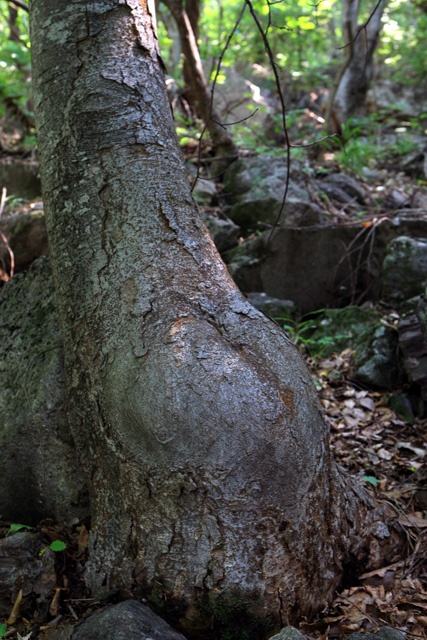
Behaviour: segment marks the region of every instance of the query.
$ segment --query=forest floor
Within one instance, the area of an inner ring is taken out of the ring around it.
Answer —
[[[347,350],[316,362],[307,358],[323,406],[331,426],[331,445],[338,462],[351,473],[362,478],[379,501],[385,503],[396,516],[405,531],[407,540],[407,554],[401,561],[358,576],[345,576],[342,588],[331,605],[314,619],[300,621],[299,629],[309,639],[343,638],[356,631],[374,631],[385,624],[402,631],[410,638],[427,638],[427,521],[424,516],[427,508],[427,470],[425,465],[427,433],[427,420],[406,421],[389,407],[386,392],[370,391],[358,387],[351,380],[351,351]],[[38,610],[28,618],[20,617],[18,604],[11,614],[6,637],[19,639],[64,640],[69,637],[73,626],[107,604],[131,597],[131,593],[108,592],[96,600],[90,598],[83,585],[82,576],[87,549],[88,532],[84,523],[75,521],[62,526],[46,519],[36,527],[51,541],[62,540],[66,545],[66,549],[57,553],[56,569],[58,586],[52,594],[52,600],[42,619]],[[0,533],[5,535],[8,527],[2,525]]]
[[[331,426],[331,447],[338,462],[352,474],[363,478],[380,502],[385,503],[395,514],[405,531],[407,540],[407,555],[400,562],[351,578],[328,609],[311,622],[301,622],[301,630],[306,636],[323,638],[340,636],[356,631],[370,631],[385,625],[402,630],[408,637],[427,638],[427,521],[424,517],[427,507],[427,469],[425,464],[427,433],[427,419],[407,422],[388,406],[388,393],[362,389],[350,380],[351,351],[347,350],[326,359],[309,363],[326,414]]]

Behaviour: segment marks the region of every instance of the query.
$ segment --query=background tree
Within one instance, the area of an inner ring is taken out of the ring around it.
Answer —
[[[245,616],[245,625],[254,639],[297,615],[305,615],[324,606],[338,585],[346,566],[377,566],[399,540],[370,496],[335,465],[328,448],[328,428],[302,357],[282,330],[251,306],[235,286],[219,256],[192,200],[167,100],[152,5],[133,0],[104,0],[89,4],[84,0],[31,0],[31,24],[35,100],[43,192],[57,299],[64,344],[70,426],[89,487],[92,518],[87,582],[95,593],[104,585],[131,588],[159,606],[166,603],[184,629],[214,635],[225,619],[239,622],[236,610]]]
[[[235,146],[226,128],[220,124],[219,119],[213,107],[213,100],[208,88],[198,47],[199,29],[198,24],[200,12],[200,5],[199,0],[163,0],[170,11],[176,23],[180,39],[182,52],[184,58],[183,69],[183,78],[185,85],[185,96],[189,104],[193,107],[194,111],[204,122],[211,136],[215,152],[215,155],[236,158],[238,154]]]
[[[28,13],[24,3],[15,3],[4,2],[3,6],[0,6],[0,34],[4,39],[0,40],[0,53],[2,73],[0,75],[0,150],[8,153],[12,153],[17,150],[18,145],[30,143],[30,135],[34,126],[33,109],[30,88],[31,83],[30,68],[30,56],[28,32]]]
[[[386,1],[382,0],[372,3],[371,12],[369,16],[363,24],[359,25],[360,0],[342,0],[343,27],[342,28],[346,58],[338,74],[334,87],[329,96],[326,117],[328,129],[333,133],[340,131],[342,125],[352,116],[364,113],[365,98],[373,76],[373,57],[379,38]]]

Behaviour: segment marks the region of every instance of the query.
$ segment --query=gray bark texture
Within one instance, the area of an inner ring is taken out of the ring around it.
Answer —
[[[92,521],[87,582],[95,593],[104,584],[134,589],[162,610],[190,636],[218,637],[218,629],[242,615],[251,638],[263,637],[297,615],[307,615],[325,605],[339,583],[347,564],[377,566],[398,540],[385,515],[353,479],[349,481],[330,458],[327,428],[312,381],[300,354],[279,327],[255,310],[237,289],[220,258],[191,196],[167,99],[152,10],[140,0],[30,0],[35,102],[43,191],[58,309],[63,338],[70,426],[89,485]]]
[[[43,257],[37,261],[24,273],[15,275],[1,288],[0,295],[0,464],[1,471],[0,494],[0,512],[2,519],[17,523],[36,524],[43,518],[50,517],[59,521],[76,517],[81,518],[88,515],[88,502],[84,478],[76,459],[73,440],[69,430],[65,401],[62,340],[59,329],[49,258]]]

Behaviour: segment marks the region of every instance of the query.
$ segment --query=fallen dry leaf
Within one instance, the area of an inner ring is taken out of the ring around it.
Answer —
[[[84,552],[87,546],[89,533],[84,524],[82,524],[80,529],[78,541],[78,550],[77,557],[80,557]]]
[[[404,526],[414,527],[419,528],[427,528],[427,520],[418,516],[414,514],[403,514],[398,518],[398,522]]]
[[[61,588],[57,587],[54,594],[52,601],[49,607],[49,612],[51,616],[55,617],[58,615],[59,609],[60,600]]]
[[[23,595],[23,591],[21,588],[19,591],[11,612],[8,619],[7,620],[7,625],[12,625],[16,622],[19,617],[20,611],[20,606],[22,599]]]

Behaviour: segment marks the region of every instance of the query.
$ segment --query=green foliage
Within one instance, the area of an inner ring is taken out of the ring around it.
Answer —
[[[7,625],[6,621],[5,623],[0,624],[0,640],[5,637],[6,637]]]
[[[7,130],[8,119],[13,120],[18,113],[27,118],[33,119],[32,109],[31,66],[30,46],[28,20],[28,14],[22,10],[18,10],[16,19],[13,21],[9,12],[10,4],[5,0],[0,0],[0,117],[3,121],[2,126],[3,130]],[[27,141],[34,143],[33,139]]]
[[[49,546],[44,548],[39,552],[39,556],[42,556],[49,548],[54,551],[57,552],[65,550],[67,546],[65,543],[59,540],[54,540]]]
[[[325,67],[331,63],[330,53],[337,41],[335,28],[340,24],[340,9],[336,2],[327,0],[315,6],[310,0],[300,0],[296,3],[288,0],[278,3],[268,3],[263,0],[256,0],[253,5],[265,29],[269,23],[276,26],[269,28],[270,45],[280,68],[286,71],[285,76],[311,83],[313,78],[323,74]],[[202,58],[209,61],[218,58],[241,9],[241,3],[237,0],[229,0],[226,5],[215,0],[208,0],[204,3],[201,24],[200,46]],[[237,67],[244,56],[244,63],[266,65],[263,43],[255,27],[249,11],[246,11],[226,56],[225,64]],[[325,39],[325,31],[329,35]]]
[[[347,334],[327,335],[313,335],[322,322],[324,310],[322,309],[314,313],[310,313],[308,318],[304,319],[307,316],[303,316],[298,322],[290,318],[274,318],[278,321],[281,320],[283,329],[289,333],[295,345],[310,355],[313,359],[318,360],[326,354],[340,349],[341,341],[349,339]]]
[[[28,27],[28,20],[23,11],[19,11],[15,26],[19,37],[19,41],[9,39],[10,33],[10,28],[6,18],[8,7],[8,3],[4,0],[0,5],[0,96],[12,98],[23,106],[29,98],[31,94],[31,84],[28,77],[30,72],[31,64],[29,32]],[[0,110],[4,110],[4,106],[0,100]]]
[[[407,154],[416,151],[419,147],[419,140],[412,138],[410,133],[415,133],[422,129],[422,120],[424,116],[410,119],[403,127],[396,119],[397,108],[391,105],[389,113],[374,114],[361,119],[350,119],[344,124],[342,147],[336,149],[337,142],[330,139],[323,142],[330,149],[335,148],[335,158],[344,169],[357,174],[365,167],[371,168],[382,167],[396,163]]]
[[[6,535],[7,536],[8,536],[13,533],[17,532],[23,529],[27,529],[31,531],[32,527],[27,525],[15,523],[11,523],[10,526],[9,530]]]
[[[416,85],[427,78],[427,58],[424,54],[427,47],[427,13],[420,2],[404,0],[390,0],[386,8],[383,20],[384,24],[380,46],[378,51],[392,79],[401,83],[409,85]]]

